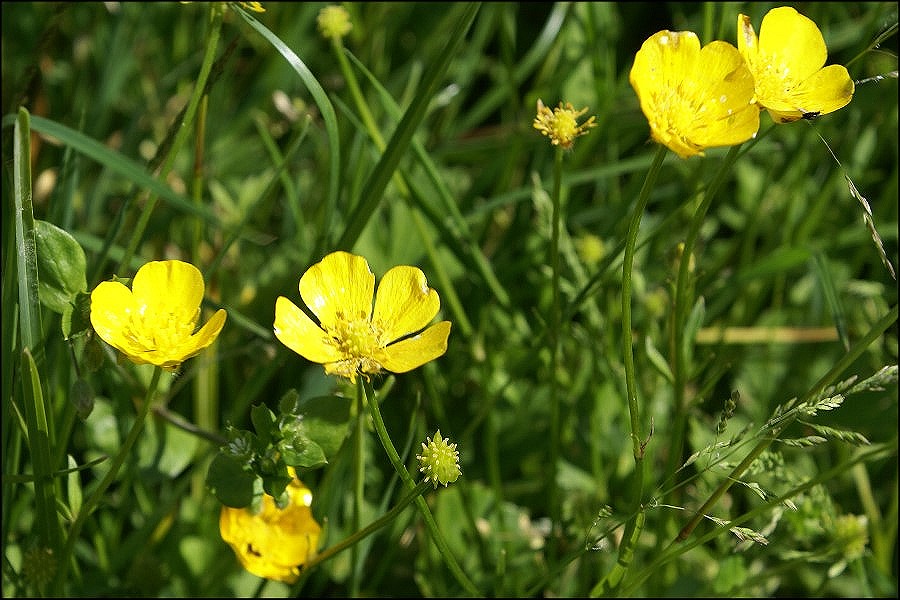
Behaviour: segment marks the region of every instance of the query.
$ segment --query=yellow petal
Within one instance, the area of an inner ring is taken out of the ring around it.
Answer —
[[[741,55],[750,63],[754,62],[759,52],[758,43],[758,39],[749,16],[742,14],[738,14],[738,30],[737,34],[738,48]]]
[[[271,496],[264,495],[262,499],[262,510],[256,515],[247,508],[223,507],[220,516],[220,535],[233,549],[244,568],[257,576],[293,584],[299,574],[299,567],[307,562],[316,553],[321,528],[314,518],[310,509],[312,494],[300,481],[296,480],[288,486],[289,504],[283,509],[278,509]]]
[[[776,121],[783,122],[786,118],[792,121],[808,115],[814,116],[831,113],[847,105],[851,100],[855,90],[854,82],[843,65],[829,65],[805,80],[793,90],[790,102],[785,105],[776,104],[768,109]]]
[[[436,315],[440,307],[440,300],[436,291],[428,287],[426,277],[420,269],[410,266],[398,266],[390,269],[380,281],[376,295],[373,317],[373,323],[382,330],[382,346],[416,332],[427,326]]]
[[[700,50],[699,38],[691,31],[671,31],[663,30],[648,38],[637,53],[630,74],[630,80],[644,107],[644,102],[651,100],[658,92],[673,88],[688,78],[688,70],[695,62]]]
[[[182,343],[171,358],[178,359],[179,363],[196,355],[214,342],[224,326],[226,320],[227,314],[224,309],[219,309],[203,326],[200,330],[195,333]]]
[[[365,258],[341,251],[326,255],[321,261],[308,269],[300,279],[299,289],[302,299],[319,320],[324,328],[332,328],[340,320],[368,320],[371,316],[375,279]]]
[[[132,282],[132,290],[138,309],[146,314],[148,321],[157,318],[165,322],[171,319],[186,324],[192,331],[199,316],[199,307],[204,294],[205,286],[202,275],[198,269],[192,264],[176,260],[149,261],[139,269]]]
[[[396,373],[407,372],[441,356],[446,352],[451,325],[450,321],[442,321],[428,328],[420,334],[400,341],[376,352],[376,359],[386,370]]]
[[[287,347],[308,360],[318,363],[327,363],[337,361],[343,357],[334,345],[330,344],[326,333],[315,323],[298,307],[285,297],[277,297],[275,311],[274,332],[277,338]]]
[[[752,76],[738,50],[726,42],[713,42],[701,49],[699,40],[693,32],[660,31],[647,39],[636,55],[629,79],[638,96],[641,107],[650,124],[652,137],[684,158],[698,154],[706,147],[736,145],[752,137],[758,129],[758,108],[752,105],[754,89]]]
[[[760,28],[759,41],[760,58],[770,62],[777,69],[788,68],[787,76],[796,81],[800,81],[810,76],[824,65],[827,57],[827,51],[823,36],[814,22],[790,7],[780,7],[770,10],[764,17]]]
[[[749,140],[759,129],[759,108],[751,104],[754,94],[754,80],[738,50],[726,42],[714,41],[701,49],[697,60],[704,73],[697,85],[695,103],[699,107],[693,114],[691,125],[688,129],[687,137],[696,144],[706,147],[731,146]]]
[[[136,343],[132,336],[126,334],[130,327],[131,317],[137,310],[137,306],[131,290],[119,282],[105,281],[97,285],[91,294],[90,320],[95,331],[101,339],[131,357],[139,356],[145,349]]]

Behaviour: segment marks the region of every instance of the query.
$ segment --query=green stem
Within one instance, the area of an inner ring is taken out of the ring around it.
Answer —
[[[564,149],[557,146],[554,161],[554,172],[553,189],[551,197],[552,205],[550,251],[552,303],[548,324],[548,339],[550,346],[550,408],[551,412],[550,431],[549,498],[551,518],[550,562],[554,562],[561,529],[561,504],[559,500],[558,473],[558,463],[560,455],[560,432],[561,422],[557,376],[559,368],[559,343],[561,323],[560,284],[560,265],[559,246],[561,211],[561,191],[562,169]]]
[[[207,80],[212,68],[219,39],[224,10],[213,2],[210,9],[212,12],[210,33],[207,42],[201,68],[186,111],[174,141],[159,172],[158,179],[164,182],[173,165],[175,159],[191,131],[190,127],[204,94]],[[158,198],[156,194],[149,194],[128,245],[119,264],[117,271],[121,271],[126,268],[140,243]]]
[[[340,542],[330,547],[317,555],[303,567],[302,574],[295,587],[297,593],[302,587],[302,583],[315,567],[350,547],[355,549],[359,542],[390,523],[395,518],[411,503],[424,493],[432,484],[428,482],[422,481],[406,496],[397,504],[381,517],[364,528],[357,531]]]
[[[352,527],[354,531],[359,530],[361,525],[361,516],[364,497],[365,451],[364,442],[365,410],[363,397],[364,393],[361,378],[357,386],[357,396],[356,400],[357,412],[353,439],[355,456],[353,468],[353,483],[354,497],[352,519]],[[351,550],[351,566],[349,587],[351,597],[357,597],[359,592],[360,560],[359,545],[354,545]]]
[[[461,568],[453,555],[426,502],[421,496],[415,496],[415,502],[422,515],[429,532],[445,563],[458,583],[462,586],[471,597],[483,597]],[[386,429],[371,382],[365,379],[364,384],[366,400],[370,412],[375,430],[384,449],[392,465],[409,491],[415,490],[417,486],[399,456]]]
[[[631,486],[634,517],[629,520],[619,547],[618,560],[613,569],[592,589],[592,595],[603,594],[616,590],[628,568],[643,527],[644,519],[644,510],[642,502],[645,466],[644,459],[644,443],[642,439],[633,352],[633,340],[631,310],[632,280],[633,264],[640,224],[644,210],[666,155],[666,146],[659,146],[646,176],[627,231],[623,262],[622,294],[623,343],[626,390],[630,419],[632,447],[635,469]]]
[[[77,515],[69,531],[59,563],[59,568],[55,582],[55,595],[62,595],[63,588],[73,555],[74,547],[87,518],[99,504],[107,489],[116,478],[120,469],[129,455],[143,427],[146,417],[150,410],[163,370],[159,367],[154,367],[154,371],[142,406],[124,442],[103,479],[83,505]]]
[[[634,364],[631,302],[633,261],[640,223],[645,208],[666,154],[666,147],[660,145],[648,171],[630,222],[624,251],[622,285],[622,308],[624,360],[626,391],[630,417],[632,449],[636,467],[641,467],[643,452],[640,425],[640,415],[636,392],[636,381]]]
[[[713,198],[731,171],[734,164],[739,155],[740,145],[730,148],[716,176],[704,192],[702,199],[695,211],[682,249],[677,278],[674,301],[672,339],[674,390],[674,401],[672,439],[665,480],[672,476],[680,465],[683,451],[687,414],[685,393],[687,376],[686,351],[690,341],[683,339],[687,315],[693,302],[689,298],[692,287],[689,283],[693,250],[706,214]]]
[[[734,482],[739,480],[743,473],[777,438],[780,432],[796,419],[797,412],[792,418],[788,418],[771,430],[731,472],[697,511],[691,520],[680,531],[675,541],[680,542],[688,538],[701,520],[718,500],[724,495]],[[818,394],[833,380],[846,369],[889,327],[896,322],[898,315],[898,308],[895,304],[892,310],[879,320],[862,339],[829,370],[804,396],[797,405],[801,405],[808,402]]]

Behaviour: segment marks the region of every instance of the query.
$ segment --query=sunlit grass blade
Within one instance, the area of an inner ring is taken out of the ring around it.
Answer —
[[[50,461],[50,434],[38,370],[30,351],[26,347],[22,353],[21,364],[26,423],[28,428],[28,440],[32,458],[35,482],[35,514],[38,536],[42,544],[56,552],[60,547],[60,531],[54,491],[53,471]]]
[[[323,88],[314,75],[293,50],[268,28],[243,10],[237,11],[250,26],[264,37],[284,58],[297,73],[312,96],[321,113],[328,140],[330,164],[328,168],[329,182],[325,206],[320,227],[322,234],[318,241],[317,255],[323,252],[327,243],[327,233],[330,229],[337,205],[340,175],[340,139],[334,109]]]
[[[33,356],[35,352],[42,351],[42,337],[41,310],[38,292],[38,276],[34,218],[32,204],[31,158],[29,112],[21,107],[14,128],[14,190],[17,267],[19,320],[22,353],[21,362],[21,374],[23,386],[23,399],[28,441],[33,463],[35,482],[37,532],[41,543],[55,551],[59,549],[60,535],[56,512],[50,461],[51,442],[40,378]]]
[[[437,167],[419,140],[412,138],[411,143],[414,154],[437,192],[443,208],[450,216],[453,225],[446,225],[442,219],[432,219],[435,225],[443,230],[452,239],[456,239],[458,243],[473,260],[482,277],[497,299],[504,306],[509,304],[509,296],[498,280],[490,263],[473,237],[467,222],[458,207]],[[402,115],[401,108],[377,79],[348,49],[344,51],[358,69],[366,76],[370,83],[376,90],[385,109],[392,118],[399,120]],[[427,206],[423,194],[419,193],[414,181],[410,180],[409,184],[413,192],[412,196],[426,213],[433,216],[436,208]]]
[[[845,311],[829,269],[826,258],[821,251],[813,251],[813,265],[818,276],[830,311],[834,320],[835,327],[845,350],[849,350],[850,346],[850,340],[847,332]]]
[[[346,228],[336,244],[337,249],[352,250],[359,236],[380,204],[385,188],[393,175],[401,159],[405,155],[413,135],[424,117],[431,101],[477,12],[479,7],[478,3],[471,3],[466,6],[451,31],[446,46],[432,64],[427,68],[420,87],[389,141],[385,151],[365,184],[366,196],[359,205],[355,207]]]
[[[525,56],[518,62],[512,75],[512,85],[504,85],[492,86],[487,94],[483,96],[473,108],[467,112],[459,127],[459,131],[465,131],[484,121],[485,117],[509,100],[509,94],[535,70],[557,40],[571,5],[568,1],[555,4],[540,34]]]
[[[38,293],[38,277],[34,218],[32,204],[31,158],[30,143],[30,114],[23,108],[19,110],[14,129],[14,191],[17,267],[19,298],[19,329],[23,347],[31,349],[32,353],[38,352],[42,335],[41,315]]]

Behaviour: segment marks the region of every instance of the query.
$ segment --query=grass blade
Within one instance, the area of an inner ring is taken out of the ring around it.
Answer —
[[[381,201],[383,193],[394,172],[409,146],[413,135],[424,117],[430,102],[479,8],[479,4],[468,4],[453,28],[450,34],[448,43],[437,59],[425,73],[422,84],[392,136],[384,153],[365,184],[366,195],[364,200],[356,207],[348,222],[347,227],[336,245],[337,249],[351,250]]]

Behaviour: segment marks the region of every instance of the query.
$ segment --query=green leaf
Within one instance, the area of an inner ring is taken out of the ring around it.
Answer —
[[[298,413],[302,415],[306,435],[322,449],[325,457],[331,457],[338,451],[344,439],[347,435],[350,418],[351,399],[337,396],[322,396],[299,401],[296,407]]]
[[[250,505],[256,493],[255,486],[257,479],[256,475],[245,469],[243,465],[221,454],[217,454],[210,465],[207,475],[206,484],[219,501],[228,506],[236,508],[242,508]]]
[[[70,471],[67,476],[68,507],[72,514],[79,514],[83,501],[83,495],[80,480],[80,474],[77,463],[71,455],[67,455],[67,461]]]
[[[84,250],[69,233],[53,224],[46,221],[35,220],[35,233],[39,282],[38,292],[42,304],[59,315],[71,310],[71,304],[78,293],[86,291],[86,260]]]
[[[32,201],[31,162],[30,137],[31,133],[30,116],[26,109],[20,108],[14,128],[13,159],[14,164],[13,187],[15,207],[15,225],[19,318],[19,328],[21,332],[22,346],[35,351],[42,336],[42,329],[38,288],[39,280],[36,257],[35,226]]]
[[[85,292],[78,292],[67,306],[65,311],[62,313],[61,326],[64,337],[66,340],[83,335],[93,329],[90,320],[90,313],[91,297],[89,293]]]
[[[281,442],[278,447],[286,464],[293,467],[310,468],[316,468],[324,465],[328,462],[321,446],[307,437],[303,436],[297,436],[292,439],[286,439]]]
[[[275,417],[271,410],[264,405],[256,405],[251,408],[251,418],[257,437],[263,444],[268,443],[271,437],[275,422]]]
[[[78,378],[72,385],[70,392],[70,399],[74,405],[78,416],[82,420],[87,419],[93,410],[95,393],[88,382],[82,378]]]

